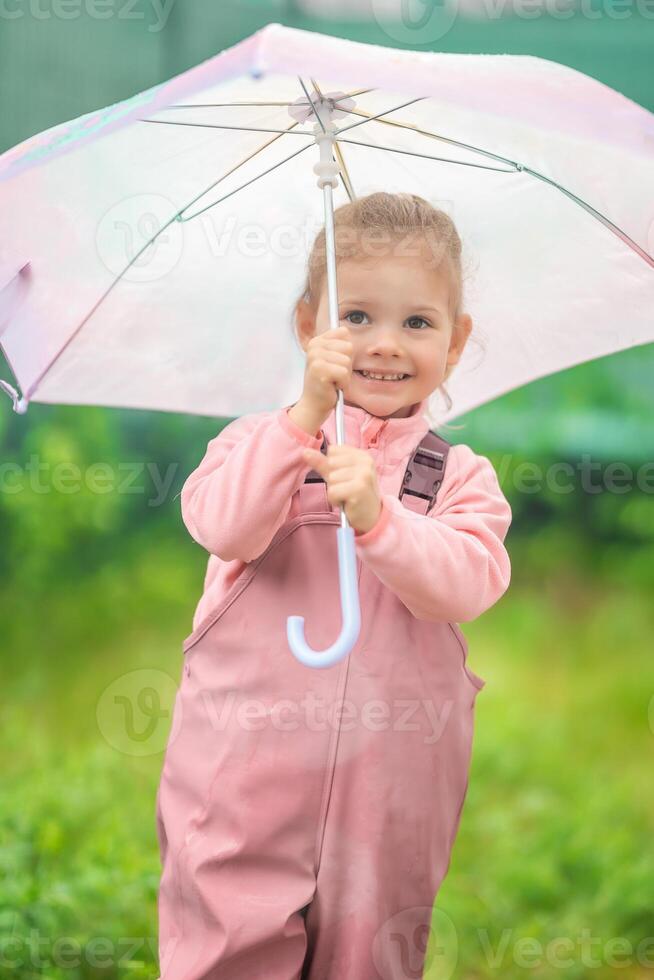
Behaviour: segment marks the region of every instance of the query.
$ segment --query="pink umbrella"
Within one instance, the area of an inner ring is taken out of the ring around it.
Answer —
[[[271,24],[242,42],[165,83],[111,106],[38,134],[0,156],[0,211],[5,229],[0,246],[0,341],[16,383],[0,382],[19,413],[35,402],[131,407],[232,417],[292,402],[301,386],[304,361],[285,323],[303,278],[307,221],[327,225],[330,327],[338,326],[332,225],[333,195],[344,200],[379,189],[419,191],[452,215],[474,263],[467,304],[485,344],[482,356],[469,344],[448,384],[453,408],[433,407],[444,422],[532,380],[578,363],[654,340],[654,115],[601,83],[563,65],[528,56],[447,54],[383,48]],[[288,638],[295,657],[312,666],[329,666],[350,651],[360,631],[353,534],[342,509],[338,543],[343,630],[334,645],[318,656],[305,644],[301,617],[289,617]],[[262,250],[257,254],[241,235],[244,227],[256,231]],[[336,406],[338,444],[343,442],[343,392]],[[247,329],[243,328],[243,297],[247,298]]]

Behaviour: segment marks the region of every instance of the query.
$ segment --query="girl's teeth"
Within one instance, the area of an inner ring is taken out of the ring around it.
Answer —
[[[373,380],[399,380],[403,379],[406,375],[392,376],[388,376],[374,375],[367,372],[361,371],[362,376],[369,378]]]

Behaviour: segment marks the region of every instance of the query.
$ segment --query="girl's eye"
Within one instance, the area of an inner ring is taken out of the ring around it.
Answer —
[[[358,310],[352,310],[345,314],[342,319],[346,320],[356,325],[360,325],[363,321],[362,318],[367,319],[367,315],[364,311]],[[424,324],[426,328],[430,328],[430,323],[425,318],[418,316],[409,317],[406,322],[410,324],[416,321],[420,324]],[[360,318],[358,319],[351,319],[353,318]]]
[[[362,311],[358,310],[354,310],[347,313],[342,319],[348,320],[351,316],[358,317],[366,317],[366,314]],[[361,320],[350,320],[348,321],[357,325],[361,323]]]

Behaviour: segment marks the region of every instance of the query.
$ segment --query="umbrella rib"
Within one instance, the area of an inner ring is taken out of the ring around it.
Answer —
[[[421,153],[417,151],[402,150],[398,148],[377,144],[373,144],[337,137],[337,142],[345,142],[354,145],[356,145],[409,155],[441,162],[453,163],[497,172],[512,173],[520,169],[520,165],[514,165],[510,168],[502,168],[466,161],[455,160],[450,158],[443,158],[428,154]],[[511,163],[512,161],[505,161]]]
[[[149,119],[142,118],[137,121],[160,124],[183,126],[198,128],[209,128],[235,130],[253,132],[262,132],[284,134],[291,130],[285,129],[277,129],[265,127],[239,126],[228,124],[178,122],[180,121]],[[196,109],[201,108],[254,106],[281,107],[289,107],[299,103],[287,102],[270,102],[236,101],[229,103],[175,105],[167,106],[163,111],[170,109]],[[353,95],[364,94],[375,89],[361,89],[343,96],[349,98]],[[300,81],[309,101],[307,105],[311,105],[315,114],[315,107],[300,77]],[[291,134],[313,136],[313,132],[308,132],[304,130],[299,130]],[[338,101],[334,104],[338,107]]]
[[[322,119],[318,112],[317,113],[316,107],[301,77],[298,74],[298,79],[307,98],[312,108],[314,114],[324,134],[326,131],[326,129]]]
[[[349,172],[346,165],[342,151],[335,140],[334,145],[334,152],[338,162],[339,170],[342,181],[350,201],[353,201],[357,196],[354,190]]]
[[[367,94],[373,91],[377,90],[373,88],[369,88],[367,89],[359,89],[352,92],[344,93],[344,98],[353,98],[359,95]]]
[[[352,111],[339,105],[340,100],[343,98],[347,99],[355,96],[356,95],[365,94],[375,90],[373,89],[360,89],[350,93],[345,93],[337,100],[331,100],[334,108],[337,108],[350,115]],[[321,100],[325,98],[320,87],[314,78],[310,78],[311,83]],[[315,106],[309,95],[304,83],[299,75],[298,77],[315,114]]]
[[[364,124],[373,120],[378,119],[390,113],[424,100],[429,97],[425,96],[423,97],[418,97],[396,106],[392,107],[374,115],[369,116],[354,123],[348,125],[337,130],[338,134]]]
[[[264,101],[240,100],[227,103],[193,104],[176,104],[165,107],[165,109],[190,109],[201,108],[256,106],[261,107],[287,107],[300,104],[296,102],[280,101]],[[352,98],[356,96],[368,93],[376,89],[360,89],[348,93],[344,93],[340,98]],[[312,78],[312,83],[315,84]]]
[[[509,162],[513,164],[515,163],[502,156],[469,144],[464,143],[423,129],[413,124],[404,121],[390,120],[375,117],[365,111],[350,109],[351,114],[367,117],[362,122],[377,118],[379,122],[385,125],[393,126],[404,129],[409,129],[419,134],[487,156],[503,162]]]
[[[247,162],[280,138],[280,135],[275,135],[243,158],[237,163],[223,174],[203,191],[185,205],[180,214],[192,205]],[[295,120],[285,132],[291,132],[299,123]],[[178,220],[185,220],[178,218]]]
[[[317,82],[314,78],[310,78],[310,80],[320,98],[324,97],[322,92]]]
[[[166,109],[186,109],[203,108],[240,106],[281,107],[287,107],[294,104],[290,102],[278,101],[265,102],[267,101],[254,101],[240,100],[227,103],[197,104],[180,104],[167,106]]]
[[[197,123],[148,119],[139,119],[138,121],[149,123],[160,124],[175,126],[185,126],[197,128],[202,128],[223,129],[282,134],[301,135],[314,136],[313,132],[301,131],[292,131],[288,129],[280,129],[257,127],[252,127],[221,124]]]
[[[582,207],[590,214],[603,224],[641,257],[654,269],[654,257],[648,253],[640,246],[625,232],[611,220],[582,199],[553,180],[525,165],[518,165],[520,170],[529,174],[556,188],[573,201]]]
[[[287,162],[294,157],[308,149],[311,144],[307,144],[285,158],[263,171],[217,200],[191,215],[182,219],[181,215],[186,208],[179,212],[175,219],[181,222],[189,221],[196,217],[215,205],[220,203],[267,174],[278,167]],[[198,197],[204,196],[206,191]]]

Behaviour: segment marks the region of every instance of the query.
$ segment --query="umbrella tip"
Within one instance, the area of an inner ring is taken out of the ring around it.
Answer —
[[[14,411],[19,414],[25,414],[28,408],[29,400],[24,396],[20,396],[17,390],[10,384],[4,380],[0,380],[0,388],[6,392],[12,400],[12,406]]]

